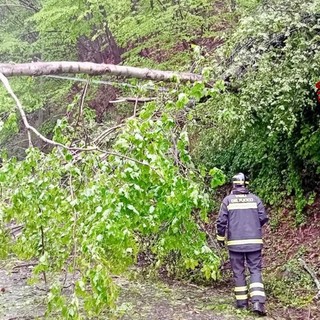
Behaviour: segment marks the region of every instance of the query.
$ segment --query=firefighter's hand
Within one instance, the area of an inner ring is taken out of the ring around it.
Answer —
[[[218,244],[220,248],[224,248],[225,246],[225,242],[221,240],[218,240]]]

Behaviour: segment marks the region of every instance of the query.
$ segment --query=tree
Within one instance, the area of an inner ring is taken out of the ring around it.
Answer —
[[[295,215],[297,224],[304,222],[303,208],[313,199],[313,190],[317,189],[319,166],[318,147],[315,142],[318,138],[319,112],[316,106],[315,85],[319,78],[319,30],[317,22],[319,18],[319,1],[311,0],[303,3],[299,1],[280,1],[262,2],[260,6],[248,16],[242,19],[237,30],[224,49],[222,63],[214,69],[217,78],[222,77],[232,83],[233,91],[224,90],[222,95],[197,110],[197,117],[201,118],[208,129],[201,131],[201,136],[194,153],[201,163],[207,163],[209,167],[216,166],[224,168],[230,172],[245,170],[254,180],[253,186],[263,199],[271,204],[280,203],[285,195],[295,196],[296,210]],[[218,129],[220,134],[215,134]]]
[[[63,120],[58,122],[55,128],[53,140],[45,140],[56,147],[50,152],[44,153],[35,148],[29,148],[25,160],[17,162],[14,158],[4,159],[0,171],[0,182],[2,189],[1,209],[4,214],[1,235],[3,244],[2,253],[12,252],[24,259],[37,259],[38,263],[34,270],[36,279],[43,279],[50,288],[48,296],[48,312],[60,312],[63,319],[77,319],[100,314],[113,306],[116,298],[116,290],[110,275],[122,272],[135,262],[139,251],[152,252],[152,266],[157,269],[165,265],[169,272],[193,270],[200,273],[207,279],[217,279],[219,275],[219,259],[213,248],[208,247],[201,221],[205,221],[210,202],[201,178],[195,170],[188,152],[188,136],[186,131],[177,129],[174,114],[188,102],[186,94],[177,96],[175,103],[171,102],[166,105],[151,103],[142,108],[139,113],[127,120],[121,133],[116,137],[111,150],[103,150],[100,146],[111,132],[107,130],[92,140],[96,147],[78,147],[86,144],[81,138],[81,130],[77,127],[78,119],[73,124]],[[9,220],[23,225],[22,235],[12,242],[6,231],[6,224]],[[11,89],[3,74],[1,79],[16,102],[26,127],[37,134],[28,124],[20,102]],[[224,182],[224,177],[218,169],[212,173],[216,186]],[[197,82],[189,93],[190,97],[199,98],[199,87]],[[56,275],[66,270],[63,284]],[[67,280],[71,287],[66,295],[63,287]],[[81,299],[84,308],[79,308]],[[78,117],[83,117],[81,109]]]

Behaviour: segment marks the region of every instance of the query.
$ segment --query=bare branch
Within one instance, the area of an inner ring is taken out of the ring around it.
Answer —
[[[7,78],[1,73],[0,74],[0,79],[2,82],[5,88],[14,100],[16,103],[18,109],[22,118],[24,124],[27,130],[28,130],[29,143],[32,147],[32,144],[30,132],[31,131],[38,137],[45,142],[49,144],[54,146],[58,146],[69,150],[84,151],[89,151],[98,150],[94,147],[82,148],[73,147],[69,147],[57,142],[47,138],[40,133],[37,129],[30,125],[28,121],[22,105],[21,103],[13,91],[11,87]]]
[[[109,81],[92,79],[90,81],[91,84],[103,85],[107,85],[118,86],[128,88],[141,88],[137,85],[133,85],[125,82],[116,81],[118,82],[113,81]],[[45,75],[41,77],[52,79],[65,80],[77,82],[87,82],[87,79],[82,78],[65,76],[53,75]],[[157,89],[156,89],[152,86],[144,86],[144,90],[148,90],[152,91],[156,90],[161,91],[167,91],[169,90],[163,87],[157,87]]]
[[[301,265],[310,275],[315,283],[318,290],[318,291],[314,299],[320,299],[320,282],[316,275],[315,271],[308,266],[306,262],[302,259],[300,259],[302,258],[298,259]]]
[[[74,220],[72,230],[73,250],[72,249],[73,261],[72,265],[73,267],[73,279],[75,282],[75,276],[77,256],[77,249],[78,251],[77,243],[76,230],[78,219],[78,213],[73,206],[73,218]],[[71,199],[74,200],[75,198],[72,180],[72,176],[70,174],[69,181],[70,191]],[[65,281],[66,282],[68,272],[66,272],[66,276]]]
[[[89,84],[89,81],[87,81],[81,95],[81,99],[80,103],[79,112],[76,124],[76,127],[79,123],[81,119],[82,121],[83,114],[83,110],[85,98],[88,88]]]
[[[40,228],[41,234],[41,251],[42,255],[44,255],[46,250],[45,243],[45,238],[43,226],[41,224]],[[42,271],[44,281],[45,285],[46,287],[47,285],[47,279],[46,272],[44,271]]]
[[[138,97],[136,97],[135,101],[134,110],[133,117],[136,117],[137,109],[138,101]]]
[[[103,153],[100,159],[104,159],[106,155],[112,155],[138,163],[142,165],[147,166],[156,171],[154,167],[150,166],[149,164],[127,156],[111,151],[107,151],[103,150],[96,146],[84,148],[74,147],[70,147],[49,139],[45,137],[33,127],[29,123],[21,103],[17,97],[14,93],[11,87],[7,78],[0,72],[0,79],[4,85],[5,88],[15,101],[16,103],[24,124],[28,131],[31,131],[37,135],[40,139],[49,144],[73,151],[97,151]]]
[[[157,99],[155,97],[145,98],[140,98],[124,97],[125,98],[120,98],[117,100],[113,100],[108,102],[113,104],[116,103],[126,102],[135,103],[144,103],[154,101]]]
[[[178,79],[183,82],[191,82],[202,81],[203,79],[202,75],[185,72],[180,72],[166,71],[144,68],[106,64],[98,64],[90,62],[73,62],[59,61],[57,62],[41,62],[17,64],[13,63],[4,63],[0,64],[0,73],[8,77],[13,76],[37,76],[59,74],[66,73],[77,74],[81,73],[85,74],[94,75],[111,74],[116,76],[120,76],[128,78],[148,79],[160,81],[175,81]]]
[[[117,125],[113,127],[107,129],[101,133],[98,137],[94,139],[93,143],[95,144],[99,144],[99,141],[100,143],[103,138],[104,140],[104,138],[115,130],[124,126],[124,123]]]
[[[30,148],[32,145],[31,135],[30,130],[32,130],[33,131],[31,126],[30,126],[26,117],[26,115],[20,102],[16,95],[14,93],[11,87],[7,78],[1,73],[0,74],[0,79],[8,92],[12,97],[15,101],[16,103],[22,119],[25,126],[28,131],[28,138]],[[35,131],[37,130],[33,128]]]
[[[113,155],[124,159],[129,160],[142,165],[145,166],[149,167],[153,170],[157,172],[156,169],[147,163],[143,162],[133,158],[126,156],[122,154],[120,154],[116,152],[109,151],[105,151],[99,148],[97,148],[95,149],[99,151],[104,154],[101,157],[101,158],[105,158],[106,155]]]
[[[149,98],[141,98],[135,97],[137,98],[128,97],[124,97],[126,98],[120,98],[119,100],[109,101],[109,103],[131,102],[133,102],[135,103],[134,109],[134,113],[133,116],[129,117],[127,120],[136,116],[137,114],[137,104],[140,103],[144,103],[156,100],[157,99],[153,97]],[[104,131],[97,137],[93,140],[93,144],[98,144],[108,135],[117,129],[118,129],[124,126],[124,122],[120,124],[115,126],[107,129]]]
[[[15,269],[27,267],[33,267],[39,264],[37,263],[39,262],[30,262],[32,263],[28,263],[14,266],[13,269]]]

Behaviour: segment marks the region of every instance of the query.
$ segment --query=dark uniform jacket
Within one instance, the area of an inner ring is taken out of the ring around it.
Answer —
[[[217,223],[217,240],[226,240],[229,251],[242,252],[251,252],[261,250],[263,242],[262,241],[262,227],[268,220],[268,218],[261,200],[255,195],[251,193],[244,187],[238,187],[232,190],[231,194],[224,198],[223,202],[222,202]],[[227,231],[227,240],[225,237]]]

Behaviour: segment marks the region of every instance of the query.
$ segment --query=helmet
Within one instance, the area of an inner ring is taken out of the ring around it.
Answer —
[[[241,173],[238,173],[232,177],[233,188],[234,187],[241,187],[246,185],[244,184],[248,184],[247,180],[244,174],[240,172]]]

